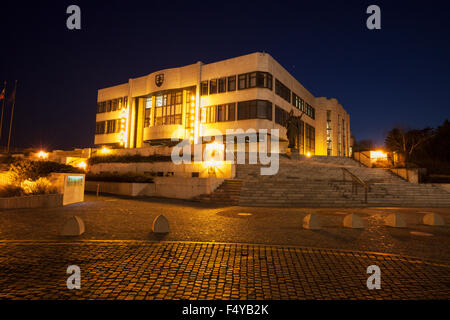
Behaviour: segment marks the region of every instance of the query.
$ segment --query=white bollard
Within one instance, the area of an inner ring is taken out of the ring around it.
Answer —
[[[169,233],[169,222],[167,218],[163,215],[160,215],[154,219],[152,227],[152,231],[155,233]]]
[[[76,216],[73,216],[66,221],[61,232],[62,237],[63,236],[78,236],[82,235],[85,231],[85,226],[83,221],[80,217]]]
[[[347,228],[356,228],[360,229],[365,227],[364,226],[361,218],[356,214],[354,214],[352,213],[345,216],[343,222],[343,226]]]
[[[313,214],[309,214],[303,218],[303,228],[306,229],[313,230],[317,230],[321,229],[322,226],[319,218],[317,214],[311,213]]]
[[[445,221],[444,220],[439,214],[433,213],[429,213],[424,215],[423,220],[422,220],[424,225],[435,226],[441,226],[445,225]]]
[[[402,217],[397,213],[391,213],[385,218],[384,223],[387,226],[398,228],[405,228],[407,227],[406,223]]]

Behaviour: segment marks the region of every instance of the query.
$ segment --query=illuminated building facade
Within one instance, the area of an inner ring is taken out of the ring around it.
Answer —
[[[283,125],[292,109],[296,117],[302,114],[299,137],[297,147],[302,154],[349,156],[350,144],[350,117],[336,99],[316,98],[308,91],[274,59],[268,54],[259,52],[208,64],[200,63],[158,71],[142,77],[131,79],[126,83],[98,90],[95,141],[95,145],[128,148],[138,148],[153,145],[170,144],[172,138],[188,139],[193,143],[198,142],[200,137],[213,136],[219,130],[225,134],[226,129],[258,130],[263,129],[279,129],[280,141],[286,141],[286,129]]]

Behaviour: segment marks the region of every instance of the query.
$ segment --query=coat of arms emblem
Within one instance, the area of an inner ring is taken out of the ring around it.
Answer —
[[[155,84],[159,87],[163,84],[164,78],[164,74],[159,74],[155,76]]]

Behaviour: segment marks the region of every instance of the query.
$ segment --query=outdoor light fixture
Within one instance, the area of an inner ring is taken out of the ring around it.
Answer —
[[[103,147],[100,151],[100,153],[106,155],[104,154],[108,154],[112,152],[111,151],[109,148],[105,147]]]
[[[308,151],[306,155],[308,158],[311,157],[311,153],[309,152]]]
[[[386,153],[381,150],[376,150],[378,151],[370,151],[370,158],[376,160],[387,160],[387,153]]]
[[[85,161],[82,161],[78,163],[77,166],[77,167],[82,169],[85,170],[86,170],[87,164]]]
[[[39,151],[38,156],[38,158],[43,159],[49,158],[48,157],[48,153],[44,151],[40,150],[42,151]]]

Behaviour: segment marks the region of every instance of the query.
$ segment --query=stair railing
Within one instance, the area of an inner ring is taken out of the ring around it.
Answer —
[[[364,203],[367,203],[367,195],[370,190],[370,184],[364,181],[352,173],[347,169],[342,167],[343,177],[343,183],[347,182],[346,181],[346,174],[350,176],[352,183],[352,194],[357,194],[358,185],[361,185],[364,189]]]

